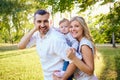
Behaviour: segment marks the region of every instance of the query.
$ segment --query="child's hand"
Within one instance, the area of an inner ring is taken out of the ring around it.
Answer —
[[[65,72],[65,71],[56,70],[56,72],[55,70],[53,74],[57,76],[58,77],[63,77],[63,76]]]
[[[75,49],[73,48],[71,48],[67,50],[67,57],[72,60],[75,56]]]
[[[56,70],[53,72],[53,80],[62,80],[62,78],[65,72],[64,71]]]

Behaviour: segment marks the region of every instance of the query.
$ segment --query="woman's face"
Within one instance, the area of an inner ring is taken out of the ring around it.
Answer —
[[[76,38],[79,42],[83,36],[83,29],[81,25],[78,21],[72,21],[70,25],[70,32],[74,38]]]

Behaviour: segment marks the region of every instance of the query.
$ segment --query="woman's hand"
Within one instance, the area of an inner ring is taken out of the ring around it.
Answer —
[[[72,60],[75,56],[75,49],[73,48],[69,48],[67,51],[67,57]]]

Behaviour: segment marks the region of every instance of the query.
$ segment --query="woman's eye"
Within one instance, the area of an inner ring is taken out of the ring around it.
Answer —
[[[75,25],[75,27],[80,27],[77,25]]]
[[[71,29],[73,26],[70,26]]]

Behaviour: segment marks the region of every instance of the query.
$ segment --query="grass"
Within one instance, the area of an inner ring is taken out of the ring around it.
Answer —
[[[22,50],[18,50],[16,46],[17,45],[1,44],[0,45],[0,80],[44,80],[41,66],[38,55],[37,54],[35,48],[28,49]],[[98,58],[95,59],[95,72],[99,80],[120,80],[120,47],[116,48],[109,47],[105,47],[101,46],[103,47],[96,47],[98,48],[97,52]]]
[[[97,75],[99,79],[100,80],[120,80],[120,47],[116,48],[108,47],[98,47],[98,51],[97,54],[99,57],[99,59],[96,59],[95,62],[95,72]]]
[[[1,47],[0,48],[0,80],[43,80],[43,75],[40,63],[39,64],[39,59],[35,51],[35,48],[23,50],[18,50],[16,46],[15,48],[15,45],[11,46],[13,45],[8,45],[7,47],[6,45]]]

